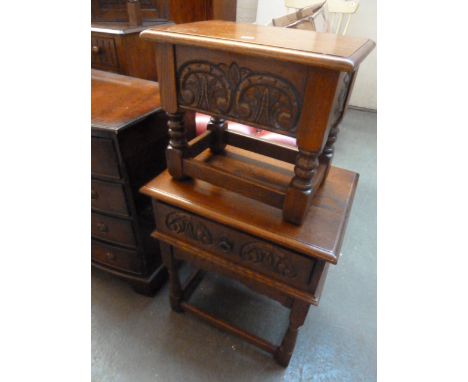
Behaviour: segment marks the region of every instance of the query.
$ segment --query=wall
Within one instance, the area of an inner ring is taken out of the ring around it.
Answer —
[[[256,18],[257,10],[257,6],[258,0],[237,0],[237,22],[247,23],[251,23],[255,22]]]
[[[373,109],[377,109],[377,46],[373,52],[369,55],[361,65],[358,74],[350,101],[351,105]],[[351,20],[348,30],[347,35],[359,37],[366,37],[371,39],[377,43],[377,0],[360,0],[360,6],[357,12]]]
[[[351,105],[361,107],[373,109],[377,109],[377,55],[375,49],[361,65],[350,102]],[[284,0],[238,0],[237,5],[237,22],[254,22],[264,25],[270,23],[272,18],[284,15],[286,11],[284,4]],[[376,20],[377,16],[377,7],[376,0],[360,0],[360,7],[357,12],[352,18],[347,32],[347,36],[365,37],[369,38],[377,42],[377,24]]]

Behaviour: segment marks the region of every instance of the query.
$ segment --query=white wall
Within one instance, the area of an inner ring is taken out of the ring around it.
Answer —
[[[257,6],[258,0],[237,0],[237,22],[246,23],[251,23],[255,22],[256,18],[257,10]]]
[[[350,101],[351,105],[373,109],[377,109],[377,46],[360,66],[358,74]],[[357,12],[351,20],[347,34],[350,36],[371,38],[374,42],[377,42],[377,0],[360,0],[360,6]]]
[[[377,55],[375,49],[364,61],[359,70],[350,102],[351,105],[373,109],[377,109]],[[285,14],[286,10],[284,4],[284,0],[238,0],[237,5],[237,22],[256,22],[264,25],[270,23],[272,18],[278,17]],[[376,13],[377,9],[377,0],[360,0],[360,7],[357,12],[352,18],[347,32],[347,36],[364,37],[369,38],[376,41],[377,37]],[[314,2],[320,2],[320,0]]]

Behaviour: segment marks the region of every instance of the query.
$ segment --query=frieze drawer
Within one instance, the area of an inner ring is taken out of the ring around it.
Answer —
[[[141,257],[139,257],[137,251],[125,249],[99,242],[95,240],[92,240],[92,245],[91,250],[92,260],[99,263],[128,272],[140,274],[143,272]]]
[[[117,69],[119,66],[116,46],[114,38],[110,37],[92,35],[91,42],[91,48],[92,66],[97,67],[113,69]]]
[[[136,244],[135,236],[133,230],[131,221],[124,219],[116,218],[104,215],[92,211],[91,226],[91,232],[93,237],[119,244],[130,246],[135,246]]]
[[[275,279],[286,281],[290,284],[303,289],[307,289],[310,283],[315,261],[280,247],[235,230],[162,203],[157,203],[156,209],[157,221],[156,229],[162,232],[195,245],[208,251],[222,256],[235,263],[260,272]]]
[[[113,183],[96,180],[92,180],[91,185],[91,205],[93,209],[105,212],[115,213],[127,216],[129,216],[129,212],[126,200],[124,189],[122,185],[117,183]]]

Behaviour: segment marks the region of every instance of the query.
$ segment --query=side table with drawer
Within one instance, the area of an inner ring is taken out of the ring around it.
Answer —
[[[91,230],[92,240],[91,253],[93,266],[128,280],[137,292],[152,295],[167,278],[167,273],[162,264],[158,242],[149,238],[154,225],[150,199],[138,193],[138,189],[153,176],[165,169],[165,158],[164,153],[167,142],[166,116],[160,109],[158,83],[97,70],[92,70],[91,189]]]
[[[191,312],[215,326],[237,335],[256,346],[272,354],[280,365],[288,365],[294,349],[299,327],[303,325],[310,305],[318,305],[330,263],[337,265],[358,179],[358,174],[331,166],[327,179],[314,198],[301,227],[283,221],[281,210],[201,180],[175,181],[166,170],[142,188],[142,192],[152,198],[157,229],[151,235],[160,242],[163,260],[169,271],[170,283],[170,301],[172,309],[178,312]],[[273,299],[290,309],[289,324],[281,343],[274,344],[214,316],[188,302],[205,272],[214,272],[240,282],[255,291]],[[264,163],[263,177],[275,177],[281,172],[286,182],[293,172],[293,165],[252,153],[242,156],[238,148],[226,146],[223,165],[238,169],[240,161]],[[178,264],[181,260],[197,268],[183,285],[179,276]]]

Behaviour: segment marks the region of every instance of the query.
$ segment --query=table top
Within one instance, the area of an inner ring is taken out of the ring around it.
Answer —
[[[327,33],[319,33],[312,31],[246,24],[216,20],[198,22],[165,26],[147,29],[141,33],[141,37],[153,41],[213,48],[255,56],[268,57],[291,62],[295,62],[345,71],[353,71],[360,63],[374,48],[375,44],[372,40],[361,38],[355,38]]]
[[[313,199],[312,204],[303,224],[298,226],[282,221],[282,210],[216,186],[200,180],[177,181],[172,178],[167,170],[139,190],[152,198],[261,238],[311,257],[321,259],[334,264],[338,261],[347,221],[351,208],[359,174],[332,166],[324,184]],[[227,146],[225,156],[245,155],[251,160],[263,160],[272,166],[277,165],[276,160],[233,147]],[[281,164],[281,172],[292,171],[293,166],[288,164]]]
[[[135,33],[140,32],[148,28],[160,25],[173,24],[172,22],[168,22],[166,19],[162,21],[152,21],[154,22],[147,21],[143,21],[142,25],[136,26],[123,22],[93,22],[91,25],[91,31],[94,32],[112,34],[119,35],[123,35]]]
[[[159,84],[155,82],[122,75],[109,72],[92,69],[91,115],[91,127],[108,130],[117,132],[118,130],[133,124],[150,114],[161,110],[160,101]]]

